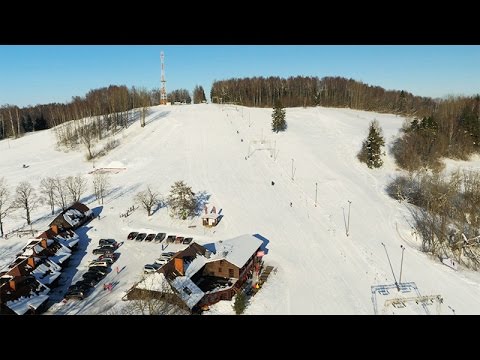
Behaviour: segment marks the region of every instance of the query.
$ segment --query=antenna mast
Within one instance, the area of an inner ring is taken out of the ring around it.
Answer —
[[[161,58],[161,81],[160,100],[160,105],[166,105],[167,103],[166,83],[165,76],[165,71],[164,56],[164,52],[162,51],[160,56]]]

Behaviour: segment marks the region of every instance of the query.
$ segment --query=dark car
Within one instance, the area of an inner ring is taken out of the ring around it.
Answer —
[[[76,299],[83,300],[85,296],[84,291],[83,291],[79,289],[73,289],[66,292],[64,299],[70,299],[74,298]]]
[[[159,243],[161,242],[165,239],[166,235],[166,233],[159,233],[155,236],[154,241]]]
[[[167,243],[173,243],[175,241],[176,237],[176,235],[169,235],[167,238]]]
[[[117,247],[119,247],[118,246],[117,242],[113,239],[100,239],[99,242],[99,246],[110,245]]]
[[[146,264],[144,267],[144,272],[145,274],[152,273],[156,272],[159,268],[160,269],[162,265],[160,264],[155,263],[153,264]]]
[[[150,234],[148,234],[145,239],[145,241],[152,241],[155,237],[156,234],[152,233]]]
[[[67,292],[74,291],[78,291],[87,292],[85,291],[89,289],[89,287],[83,283],[77,283],[75,284],[70,286],[67,290]]]
[[[136,238],[136,236],[140,233],[136,232],[131,232],[127,237],[128,240],[132,240]]]
[[[115,250],[110,247],[100,247],[102,248],[97,248],[92,251],[92,252],[94,255],[98,255],[113,254]]]
[[[183,244],[187,244],[187,245],[191,243],[193,240],[193,238],[191,237],[187,237],[183,240]]]
[[[97,266],[90,266],[88,272],[95,272],[99,274],[103,277],[107,275],[108,273],[108,268]]]
[[[138,241],[143,241],[145,238],[147,234],[145,233],[140,233],[136,236],[135,240]]]
[[[90,270],[88,271],[82,275],[82,278],[85,279],[92,279],[98,282],[100,280],[104,277],[99,273],[95,271],[91,270]]]
[[[95,286],[96,284],[96,282],[92,279],[84,279],[76,282],[74,286],[80,287],[84,289],[85,291]]]
[[[115,260],[116,260],[115,257],[108,256],[111,254],[105,254],[107,255],[102,255],[97,258],[97,259],[92,261],[92,263],[99,262],[106,262],[109,264],[107,265],[112,265]]]

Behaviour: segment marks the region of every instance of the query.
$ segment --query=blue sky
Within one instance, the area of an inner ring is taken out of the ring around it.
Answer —
[[[165,52],[167,91],[182,88],[192,91],[196,84],[203,85],[208,99],[212,81],[234,77],[261,76],[340,76],[354,79],[389,89],[405,90],[417,95],[435,97],[450,95],[471,95],[480,93],[480,46],[386,46],[382,45],[370,46],[262,46],[221,46],[185,46],[162,45],[140,46],[112,46],[108,45],[76,46],[0,46],[0,106],[7,103],[21,106],[70,101],[73,96],[82,96],[91,89],[111,85],[143,86],[149,89],[160,86],[160,50]]]

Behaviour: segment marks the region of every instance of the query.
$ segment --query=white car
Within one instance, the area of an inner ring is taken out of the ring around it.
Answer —
[[[162,266],[166,264],[170,259],[166,257],[162,256],[160,257],[153,262],[156,264],[158,264]]]
[[[156,272],[161,266],[162,265],[158,264],[154,263],[155,264],[146,264],[144,267],[144,273],[147,274]]]

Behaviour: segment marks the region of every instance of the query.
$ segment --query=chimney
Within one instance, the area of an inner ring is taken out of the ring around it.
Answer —
[[[58,228],[58,226],[54,224],[52,225],[51,226],[51,230],[57,235],[59,233]]]
[[[9,284],[10,288],[14,291],[16,291],[16,283],[14,279],[11,279],[9,282]]]
[[[208,250],[206,250],[205,252],[205,256],[208,260],[210,258],[211,254],[212,253]]]
[[[34,269],[35,267],[35,262],[34,257],[29,257],[27,260],[27,264]]]
[[[182,258],[174,258],[174,267],[177,272],[181,275],[183,276],[184,274],[184,263]]]

